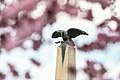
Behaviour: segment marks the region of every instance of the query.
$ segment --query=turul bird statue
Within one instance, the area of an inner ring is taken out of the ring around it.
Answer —
[[[66,31],[64,30],[60,30],[53,32],[52,37],[53,38],[55,38],[62,37],[63,41],[54,42],[57,43],[65,43],[65,41],[68,45],[72,46],[76,46],[75,45],[72,39],[73,38],[74,38],[80,35],[87,35],[89,34],[84,31],[76,28],[71,28]]]
[[[62,37],[63,41],[54,42],[57,43],[61,43],[60,47],[62,48],[62,65],[64,62],[65,52],[67,44],[71,46],[75,46],[74,42],[73,42],[72,38],[74,38],[80,35],[87,35],[89,34],[84,31],[79,29],[73,28],[68,29],[67,31],[63,30],[59,30],[54,32],[53,31],[52,38],[55,38]]]

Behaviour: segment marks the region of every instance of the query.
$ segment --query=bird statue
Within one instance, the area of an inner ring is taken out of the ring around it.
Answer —
[[[55,38],[62,37],[63,41],[54,42],[57,43],[66,43],[71,46],[75,46],[74,42],[73,42],[72,38],[74,38],[80,35],[88,35],[88,33],[86,33],[86,32],[76,28],[69,28],[71,29],[66,30],[68,31],[60,30],[53,32],[52,37],[53,38]]]
[[[60,30],[53,32],[52,37],[53,38],[55,38],[62,37],[63,41],[54,42],[58,44],[59,43],[61,43],[60,47],[62,48],[62,65],[64,62],[65,52],[67,44],[71,46],[75,46],[74,42],[73,42],[72,38],[74,38],[80,35],[88,35],[88,33],[86,33],[86,32],[79,29],[73,28],[69,28],[71,29],[66,30],[68,31]]]

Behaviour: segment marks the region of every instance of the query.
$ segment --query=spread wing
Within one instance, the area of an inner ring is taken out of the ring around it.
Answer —
[[[56,38],[61,37],[61,32],[62,34],[63,30],[59,30],[54,32],[53,31],[52,38]]]
[[[67,30],[67,34],[68,34],[70,38],[74,38],[80,35],[88,35],[88,33],[86,33],[86,32],[79,29],[73,28],[71,28]]]

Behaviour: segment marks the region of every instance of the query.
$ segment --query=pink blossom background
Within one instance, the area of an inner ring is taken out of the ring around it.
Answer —
[[[66,30],[70,28],[77,28],[86,31],[90,36],[80,36],[74,39],[76,46],[76,59],[77,69],[70,69],[75,75],[76,73],[77,80],[120,80],[120,61],[119,63],[120,57],[120,0],[0,0],[0,80],[55,80],[56,59],[57,55],[57,48],[60,44],[55,44],[56,41],[62,40],[61,38],[55,39],[51,38],[52,33],[56,30]]]

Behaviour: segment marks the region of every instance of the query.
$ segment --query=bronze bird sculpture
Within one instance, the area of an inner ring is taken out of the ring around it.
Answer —
[[[62,43],[66,42],[68,45],[75,46],[74,42],[73,42],[72,38],[74,38],[80,35],[87,35],[89,34],[84,31],[76,28],[69,28],[71,29],[66,30],[68,31],[60,30],[53,32],[52,37],[53,38],[55,38],[62,37],[63,41],[54,42],[57,43]]]
[[[62,37],[63,41],[54,42],[57,43],[61,43],[60,47],[62,48],[62,63],[63,65],[64,61],[66,46],[67,44],[71,46],[75,46],[74,42],[73,42],[72,38],[74,38],[80,35],[88,35],[88,33],[86,33],[86,32],[79,29],[73,28],[69,28],[71,29],[66,30],[68,31],[60,30],[53,32],[52,37],[53,38],[55,38]]]

